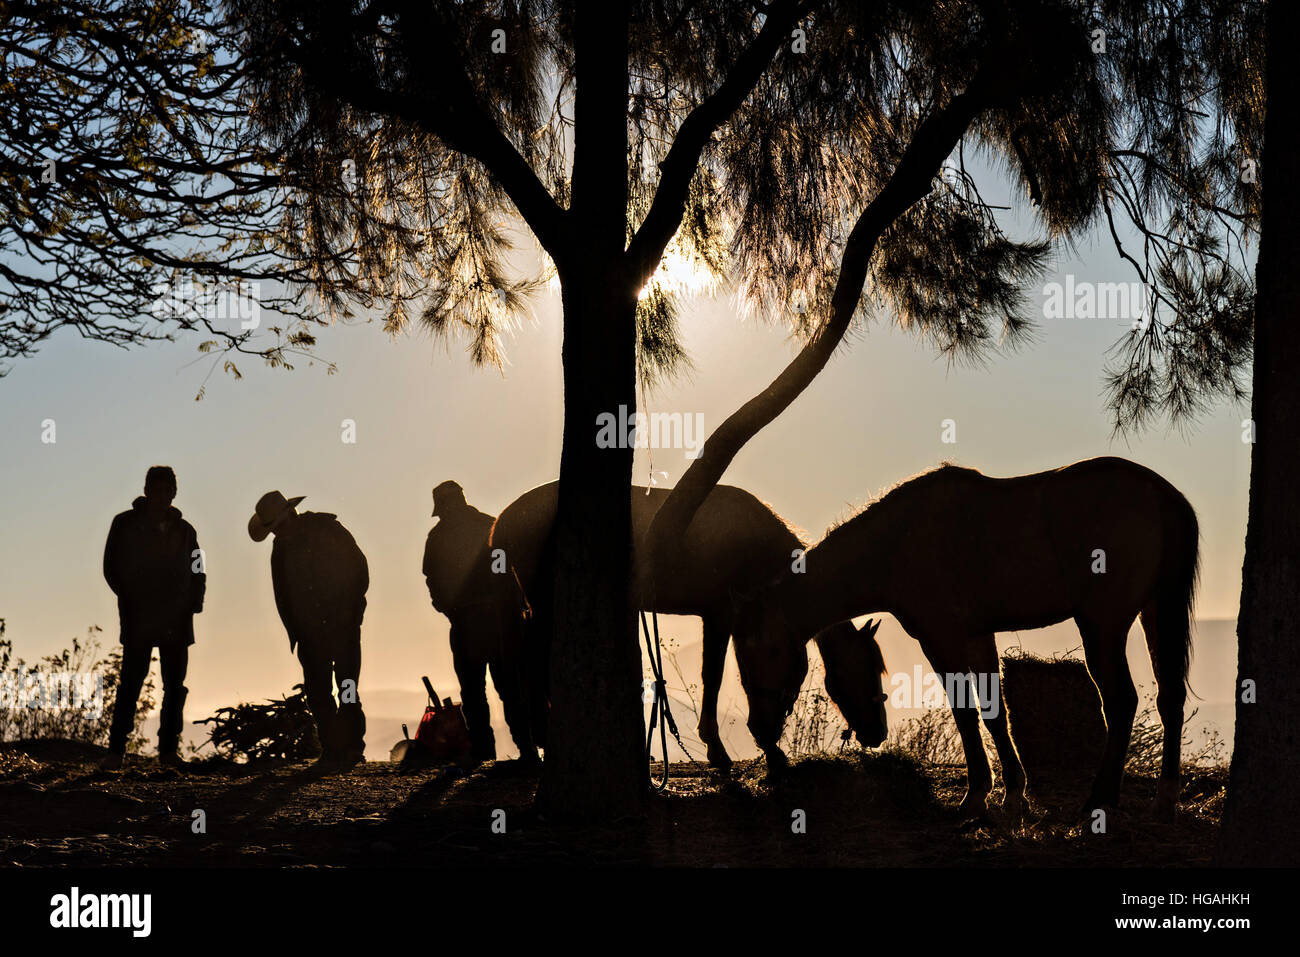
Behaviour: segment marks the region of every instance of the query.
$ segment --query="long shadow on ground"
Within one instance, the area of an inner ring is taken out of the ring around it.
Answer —
[[[864,752],[799,760],[782,776],[770,779],[761,760],[740,765],[727,777],[698,765],[674,765],[668,793],[651,796],[634,814],[609,824],[564,825],[541,819],[532,806],[538,775],[509,761],[486,765],[466,774],[456,767],[407,771],[379,761],[341,775],[323,775],[303,764],[253,767],[209,760],[179,772],[139,760],[117,774],[96,771],[97,751],[71,752],[0,744],[0,865],[225,866],[699,866],[1149,866],[1205,864],[1212,852],[1225,775],[1222,770],[1189,773],[1178,821],[1160,825],[1144,813],[1155,782],[1139,777],[1125,783],[1126,806],[1102,838],[1081,827],[1074,796],[1041,795],[1024,822],[1003,821],[995,809],[983,823],[963,824],[955,811],[965,787],[962,768],[924,767],[901,753]]]

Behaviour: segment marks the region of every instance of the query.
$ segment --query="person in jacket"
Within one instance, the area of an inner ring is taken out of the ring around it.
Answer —
[[[143,496],[135,498],[131,509],[114,516],[106,542],[103,563],[104,577],[118,600],[122,662],[111,724],[108,753],[102,764],[106,769],[120,769],[134,724],[137,701],[150,667],[153,649],[158,648],[163,689],[159,734],[159,761],[173,766],[183,763],[179,753],[189,649],[194,642],[193,616],[202,611],[206,585],[203,560],[195,530],[171,504],[177,493],[177,479],[171,467],[155,466],[147,470]]]
[[[303,496],[287,499],[277,490],[262,495],[248,524],[249,536],[257,543],[274,534],[271,558],[272,582],[277,609],[302,666],[305,693],[316,724],[322,752],[319,764],[332,770],[342,770],[364,761],[365,719],[359,696],[361,657],[360,637],[369,580],[367,560],[352,536],[333,514],[295,511]],[[340,691],[337,704],[332,691],[335,681]]]
[[[427,536],[422,569],[433,607],[449,619],[453,662],[461,693],[463,711],[471,740],[471,759],[488,762],[497,756],[486,692],[486,674],[489,668],[514,740],[525,763],[537,762],[536,747],[528,720],[524,663],[520,650],[521,639],[519,590],[506,562],[489,554],[488,539],[495,518],[469,505],[460,484],[449,480],[433,489],[433,516],[440,519]]]

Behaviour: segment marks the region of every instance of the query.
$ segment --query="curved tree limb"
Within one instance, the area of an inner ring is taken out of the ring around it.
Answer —
[[[721,84],[685,117],[661,166],[661,177],[648,213],[627,247],[627,257],[639,287],[648,281],[658,267],[667,246],[681,224],[691,183],[699,167],[700,156],[715,131],[734,114],[758,82],[782,42],[787,39],[793,26],[819,4],[820,0],[783,0],[764,9],[765,23],[751,44],[741,53]]]
[[[480,107],[454,44],[438,41],[438,57],[443,61],[442,78],[451,87],[438,99],[381,87],[358,69],[341,68],[333,58],[324,62],[312,49],[285,51],[316,88],[363,112],[400,117],[439,138],[450,148],[479,161],[500,184],[547,253],[557,261],[565,256],[570,237],[565,224],[565,214],[532,168],[493,119]],[[430,36],[438,38],[441,33],[431,29]]]
[[[828,320],[790,363],[762,392],[750,399],[720,425],[708,438],[700,456],[692,463],[656,515],[647,538],[651,560],[639,563],[646,573],[661,562],[671,561],[670,547],[682,539],[694,515],[744,445],[792,404],[819,374],[843,340],[861,297],[871,260],[880,237],[907,209],[930,193],[934,178],[978,114],[989,105],[989,91],[978,75],[971,85],[921,123],[888,182],[857,220],[846,241]],[[652,582],[640,582],[642,588],[653,588]]]

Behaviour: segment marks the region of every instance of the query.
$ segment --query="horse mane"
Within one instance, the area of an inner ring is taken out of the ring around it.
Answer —
[[[855,528],[874,519],[895,513],[895,506],[903,506],[908,499],[939,481],[950,479],[957,474],[964,473],[977,476],[981,474],[977,470],[943,461],[939,465],[899,481],[881,491],[843,517],[836,520],[828,527],[822,539],[814,545],[813,549],[819,548],[841,537],[851,526]]]
[[[800,547],[807,548],[810,538],[808,532],[800,526],[784,517],[771,503],[757,496],[753,496],[762,506],[776,518],[797,541]]]

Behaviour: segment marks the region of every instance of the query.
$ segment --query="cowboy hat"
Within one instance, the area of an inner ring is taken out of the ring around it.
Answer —
[[[266,493],[260,498],[255,507],[255,512],[248,523],[248,533],[256,543],[265,539],[306,496],[302,496],[286,499],[279,490]]]

